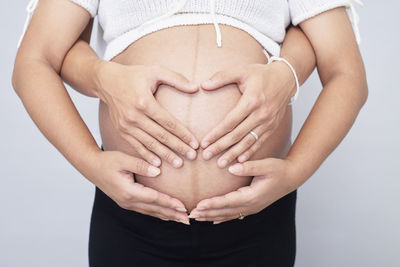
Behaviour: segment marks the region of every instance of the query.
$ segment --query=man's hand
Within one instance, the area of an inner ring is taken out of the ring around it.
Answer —
[[[172,220],[183,223],[189,224],[189,221],[184,204],[177,199],[135,182],[134,173],[145,176],[149,176],[149,179],[158,179],[151,177],[155,177],[160,173],[160,169],[149,164],[145,161],[141,159],[133,157],[120,151],[102,151],[95,154],[94,158],[96,163],[88,178],[108,196],[122,208],[135,211],[165,220]]]
[[[270,158],[260,160],[248,161],[244,163],[239,163],[232,165],[229,169],[230,172],[239,176],[255,176],[249,186],[246,186],[222,196],[218,196],[200,201],[195,208],[190,212],[189,218],[195,218],[200,221],[212,221],[216,224],[238,218],[240,213],[246,216],[257,213],[282,197],[293,191],[301,185],[297,176],[297,168],[295,163],[286,159]]]

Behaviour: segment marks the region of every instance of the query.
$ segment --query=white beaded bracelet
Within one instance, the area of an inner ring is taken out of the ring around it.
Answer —
[[[289,103],[288,104],[288,105],[292,105],[296,100],[299,92],[299,83],[297,75],[295,70],[292,66],[286,59],[279,57],[275,56],[271,56],[268,60],[268,64],[272,63],[274,61],[281,61],[287,64],[291,70],[295,78],[296,86],[296,91],[294,96],[292,97],[291,98]]]

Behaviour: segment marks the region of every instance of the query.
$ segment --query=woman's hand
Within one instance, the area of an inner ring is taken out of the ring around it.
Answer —
[[[196,150],[199,144],[194,135],[182,124],[159,104],[155,99],[154,94],[160,84],[167,84],[186,93],[193,93],[198,91],[198,85],[190,83],[183,75],[163,67],[154,65],[124,65],[113,62],[98,61],[98,67],[96,73],[97,96],[107,104],[113,125],[124,139],[135,148],[138,153],[147,161],[155,166],[159,166],[161,162],[157,155],[177,168],[182,167],[183,161],[173,150],[186,157],[191,160],[196,158]]]
[[[288,66],[285,63],[276,61],[270,64],[252,64],[241,66],[235,66],[225,70],[215,73],[210,79],[201,83],[201,87],[205,90],[215,90],[230,83],[237,83],[240,91],[243,94],[236,106],[212,131],[205,136],[201,142],[201,147],[206,148],[203,152],[203,158],[207,160],[218,154],[231,146],[217,161],[218,166],[222,168],[226,166],[237,158],[238,162],[243,162],[250,158],[279,125],[286,112],[290,98],[294,94],[295,84],[295,80]],[[249,131],[254,131],[259,137],[258,141]]]
[[[260,212],[262,210],[277,200],[293,191],[300,186],[305,179],[299,179],[299,175],[298,168],[295,163],[287,159],[269,158],[261,160],[248,161],[243,163],[237,163],[229,167],[229,171],[234,174],[240,176],[255,176],[250,185],[238,189],[225,195],[203,200],[198,203],[195,209],[191,211],[189,218],[195,218],[200,221],[214,221],[214,224],[238,218],[240,213],[246,216]]]
[[[135,182],[134,173],[145,176],[149,176],[149,179],[152,179],[160,173],[160,169],[156,167],[152,166],[142,159],[136,158],[119,151],[102,151],[95,154],[94,158],[95,165],[87,176],[90,176],[89,180],[95,184],[99,188],[122,208],[135,211],[140,213],[145,214],[165,220],[172,220],[183,223],[189,224],[189,221],[184,204],[177,199]]]

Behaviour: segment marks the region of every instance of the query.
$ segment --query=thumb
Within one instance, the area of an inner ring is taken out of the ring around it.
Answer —
[[[121,152],[118,160],[120,164],[120,168],[124,171],[128,171],[140,175],[154,177],[160,174],[160,169],[154,166],[139,158],[131,156],[127,154]]]
[[[228,169],[228,171],[235,175],[242,176],[256,176],[267,175],[270,170],[272,170],[271,165],[271,159],[268,158],[266,159],[247,161],[243,163],[238,163],[231,165]]]
[[[179,73],[171,70],[167,68],[158,66],[156,70],[156,76],[157,80],[164,84],[170,85],[171,86],[183,92],[188,93],[194,93],[198,91],[199,90],[199,86],[195,83],[190,82],[186,77]]]
[[[240,84],[243,82],[244,72],[242,68],[238,67],[233,67],[235,68],[230,68],[214,73],[209,79],[204,81],[201,83],[201,87],[205,90],[214,90],[226,85],[233,83],[237,83]]]

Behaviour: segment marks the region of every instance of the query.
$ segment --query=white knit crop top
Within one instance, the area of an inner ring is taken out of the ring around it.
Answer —
[[[350,14],[350,18],[353,24],[355,35],[358,42],[360,41],[358,29],[358,17],[354,7],[354,2],[362,6],[361,0],[69,0],[85,9],[93,17],[97,16],[98,24],[102,38],[100,40],[104,48],[103,55],[98,55],[105,60],[110,60],[127,48],[130,44],[145,35],[161,29],[178,25],[213,24],[215,28],[217,45],[222,47],[222,37],[218,24],[230,25],[245,31],[258,41],[266,51],[275,56],[280,56],[280,45],[284,40],[286,27],[291,23],[295,25],[322,12],[341,6],[345,6]],[[27,8],[28,15],[20,41],[21,40],[39,0],[31,0]]]

